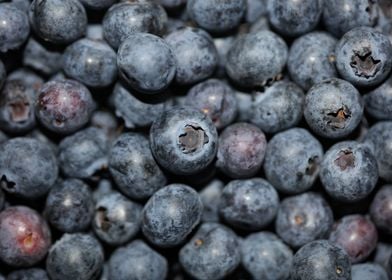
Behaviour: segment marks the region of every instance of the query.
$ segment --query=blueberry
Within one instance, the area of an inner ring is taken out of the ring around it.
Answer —
[[[228,183],[223,190],[219,204],[220,213],[227,223],[235,227],[247,230],[259,230],[270,224],[275,217],[277,213],[279,205],[279,197],[275,189],[266,180],[259,178],[251,178],[253,179],[241,180],[235,180]]]
[[[251,23],[258,21],[261,17],[266,16],[268,12],[266,2],[267,4],[267,0],[247,0],[247,8],[246,12],[245,17],[246,22]]]
[[[23,134],[33,129],[36,124],[34,106],[37,98],[36,93],[32,88],[27,86],[22,80],[11,80],[6,82],[0,96],[0,128],[6,132],[12,134]]]
[[[213,160],[217,151],[218,137],[216,129],[211,120],[206,116],[197,110],[190,107],[175,107],[162,113],[153,123],[150,130],[150,147],[153,154],[158,163],[173,173],[181,175],[189,175],[198,173],[207,167]]]
[[[84,184],[82,181],[75,179],[68,179],[56,184],[49,193],[46,200],[45,211],[45,216],[51,225],[62,232],[68,232],[70,233],[82,231],[87,229],[91,223],[93,216],[93,208],[94,206],[92,197],[92,193],[88,185]]]
[[[366,259],[372,252],[376,247],[378,238],[378,234],[376,228],[372,222],[367,218],[363,216],[359,215],[349,215],[345,216],[336,222],[332,231],[329,238],[330,242],[339,246],[343,248],[347,253],[350,259],[351,263],[357,263],[362,261]]]
[[[142,215],[142,227],[143,233],[148,240],[154,244],[161,247],[173,247],[182,243],[191,232],[199,224],[203,210],[203,205],[200,197],[196,191],[186,185],[178,184],[171,184],[157,191],[148,201],[144,207]]]
[[[267,179],[276,189],[284,193],[295,194],[303,192],[312,187],[319,173],[319,168],[323,155],[323,149],[319,141],[306,130],[302,128],[293,128],[274,135],[268,144],[264,162],[264,171]]]
[[[152,2],[144,1],[126,1],[126,2],[113,5],[106,13],[102,21],[104,36],[105,40],[116,50],[126,38],[135,33],[142,32],[146,32],[159,35],[163,32],[167,21],[167,17],[165,12],[161,6]]]
[[[6,80],[6,70],[4,65],[2,61],[0,59],[0,91],[3,86]]]
[[[381,265],[373,263],[366,263],[362,264],[357,264],[352,266],[352,280],[366,280],[370,279],[379,280],[388,280],[389,278],[385,270]]]
[[[371,0],[330,0],[324,1],[323,18],[323,22],[326,29],[336,37],[340,37],[347,32],[356,27],[365,26],[373,26],[376,24],[379,14],[379,9],[377,1]]]
[[[175,55],[173,54],[172,50],[164,40],[154,35],[146,33],[136,33],[127,37],[120,46],[117,55],[117,63],[121,77],[134,89],[141,92],[153,94],[154,93],[161,92],[166,89],[174,78],[176,73]]]
[[[372,90],[364,95],[365,109],[370,116],[378,120],[392,120],[392,95],[389,93],[392,92],[392,77],[388,79],[378,87]]]
[[[114,191],[113,188],[113,184],[110,180],[106,179],[101,179],[98,183],[95,189],[92,194],[94,202],[96,203],[100,200],[105,197],[109,194]]]
[[[237,110],[237,101],[233,90],[225,83],[216,79],[211,79],[200,83],[191,88],[187,94],[185,101],[185,105],[193,107],[199,110],[210,118],[218,129],[221,129],[233,122],[236,116]]]
[[[20,10],[28,14],[29,9],[31,4],[31,1],[29,0],[11,0],[10,2]],[[0,2],[5,2],[3,1],[5,0],[1,1]]]
[[[49,280],[48,276],[45,270],[44,270],[40,268],[30,268],[26,269],[22,269],[16,270],[7,275],[7,280]]]
[[[172,49],[174,54],[177,67],[177,71],[175,79],[176,82],[181,85],[190,85],[210,77],[214,73],[219,61],[219,57],[213,41],[210,35],[202,29],[188,27],[184,27],[173,32],[167,35],[165,39]]]
[[[63,0],[34,0],[31,5],[29,14],[33,29],[37,35],[46,41],[48,41],[54,44],[68,44],[76,40],[85,34],[87,26],[87,16],[83,5],[77,0],[61,1]]]
[[[227,62],[227,57],[226,57],[228,52],[235,40],[235,36],[229,36],[225,37],[221,37],[213,38],[214,44],[218,53],[219,60],[217,69],[216,70],[214,76],[217,77],[222,78],[226,78],[226,73],[225,66]]]
[[[26,87],[31,88],[37,93],[38,93],[44,83],[44,79],[36,74],[36,73],[27,68],[21,68],[17,70],[10,73],[9,74],[7,78],[8,81],[14,80],[18,80],[24,83]]]
[[[64,234],[50,249],[46,261],[46,270],[51,280],[61,280],[72,279],[76,280],[89,279],[96,279],[101,272],[104,259],[103,250],[99,242],[93,237],[91,235],[75,233],[76,234]]]
[[[389,234],[392,234],[392,207],[389,206],[392,205],[392,185],[385,185],[377,192],[370,206],[369,212],[373,221],[378,228],[384,231]]]
[[[58,168],[56,159],[50,147],[35,139],[24,137],[10,139],[0,146],[0,186],[7,192],[14,195],[29,199],[34,199],[42,196],[46,194],[56,181],[58,173]]]
[[[95,103],[88,89],[79,82],[72,80],[57,80],[46,82],[40,90],[36,107],[36,116],[46,128],[57,133],[66,134],[72,133],[84,126],[88,122],[95,107]]]
[[[337,40],[329,34],[325,32],[321,32],[317,31],[306,34],[300,37],[294,41],[290,49],[287,64],[290,76],[293,80],[305,90],[307,90],[312,86],[326,79],[337,77],[337,72],[335,68],[335,49],[337,42]]]
[[[293,83],[288,81],[280,81],[260,92],[256,92],[254,95],[250,115],[250,121],[257,126],[263,131],[267,133],[275,133],[292,127],[298,124],[302,118],[305,96],[300,87]]]
[[[308,92],[305,99],[305,103],[304,116],[311,129],[317,134],[323,137],[333,139],[345,137],[352,133],[359,124],[362,118],[364,109],[364,103],[357,89],[348,82],[340,79],[333,78],[331,79],[325,80],[313,86]]]
[[[140,240],[136,240],[129,244],[114,251],[109,260],[109,279],[124,280],[137,280],[141,279],[152,280],[160,280],[166,278],[168,271],[168,264],[166,259],[147,245],[147,244]]]
[[[67,47],[63,55],[63,68],[66,75],[85,84],[85,85],[93,87],[104,87],[110,85],[116,80],[117,74],[117,58],[116,54],[111,47],[102,41],[99,41],[85,38],[77,41]]]
[[[33,209],[23,206],[16,206],[12,207],[8,207],[0,213],[0,259],[6,264],[15,267],[22,267],[31,266],[42,260],[45,256],[51,244],[51,234],[48,226],[45,220]]]
[[[127,196],[134,199],[147,199],[166,184],[167,179],[162,171],[155,161],[151,153],[148,140],[145,136],[135,133],[127,133],[119,136],[117,140],[112,145],[109,156],[109,170],[119,189]]]
[[[116,0],[80,0],[80,2],[88,8],[94,10],[99,10],[106,9],[110,7],[118,1]]]
[[[256,126],[248,123],[244,123],[236,123],[229,126],[222,132],[219,138],[219,142],[217,158],[218,159],[216,164],[224,173],[233,178],[247,178],[253,176],[259,171],[264,159],[267,143],[264,133]]]
[[[91,119],[91,125],[94,127],[98,128],[104,132],[108,139],[113,139],[118,133],[118,121],[111,111],[101,110],[99,111],[95,111],[92,116]]]
[[[0,31],[0,53],[19,48],[27,39],[29,35],[30,31],[28,16],[22,11],[12,4],[4,3],[0,3],[0,16],[1,20]]]
[[[247,4],[246,0],[224,0],[226,1],[218,0],[187,0],[187,12],[190,18],[198,25],[202,28],[208,31],[213,32],[225,32],[229,31],[233,29],[239,25],[247,9]]]
[[[392,122],[379,122],[372,126],[368,131],[366,135],[364,140],[366,145],[370,147],[377,161],[379,173],[380,178],[384,179],[387,182],[392,183],[392,145],[390,145],[392,138]]]
[[[260,31],[271,30],[269,22],[267,17],[266,16],[262,16],[255,22],[251,25],[249,29],[249,33],[256,33]]]
[[[241,258],[240,254],[239,239],[232,230],[223,225],[215,223],[204,223],[199,229],[188,243],[182,247],[179,253],[179,259],[182,266],[188,274],[197,279],[210,279],[208,280],[222,279],[233,271],[239,265]]]
[[[203,204],[203,214],[201,218],[201,222],[219,222],[220,219],[219,214],[219,203],[222,193],[224,186],[223,182],[217,179],[214,179],[203,188],[199,193],[201,199]]]
[[[378,242],[374,255],[374,262],[382,266],[388,274],[390,276],[392,276],[392,270],[388,263],[389,259],[392,254],[392,245],[387,243],[382,242]]]
[[[141,218],[142,206],[128,199],[119,193],[115,192],[111,192],[100,199],[96,202],[94,218],[92,225],[94,231],[99,238],[110,245],[119,245],[127,242],[137,234],[139,230],[141,222]]]
[[[390,73],[392,66],[392,45],[388,38],[388,37],[372,28],[366,27],[359,27],[349,31],[341,38],[336,47],[336,66],[340,75],[346,80],[357,86],[372,86],[380,84]]]
[[[269,19],[273,27],[277,29],[279,33],[289,36],[295,37],[312,31],[317,25],[321,17],[324,0],[304,0],[300,1],[294,0],[268,0],[268,9]]]
[[[250,121],[250,114],[252,106],[253,100],[252,95],[249,94],[245,92],[241,92],[237,91],[236,93],[236,97],[238,105],[238,109],[237,120],[241,122],[246,122]]]
[[[293,252],[286,244],[274,234],[269,232],[258,232],[260,233],[249,234],[241,243],[242,264],[245,268],[252,276],[253,279],[258,280],[283,280],[288,279],[293,259]]]
[[[312,192],[309,192],[298,195],[289,197],[283,200],[278,211],[275,226],[277,234],[288,244],[293,247],[297,248],[315,240],[320,239],[327,238],[332,228],[333,222],[334,222],[333,213],[330,207],[323,197],[317,193]]]
[[[230,78],[236,83],[244,87],[257,87],[264,86],[268,81],[272,80],[281,73],[286,63],[288,55],[288,48],[283,39],[276,34],[270,31],[259,31],[261,32],[243,35],[236,40],[230,49],[227,55],[226,71]]]
[[[62,172],[67,176],[82,179],[89,178],[102,169],[107,168],[108,164],[108,158],[109,142],[104,132],[97,128],[89,127],[63,139],[59,145],[59,154],[58,158]]]
[[[292,268],[290,275],[292,280],[351,280],[351,265],[348,257],[344,250],[336,246],[325,240],[317,240],[309,243],[302,247],[294,256]]]

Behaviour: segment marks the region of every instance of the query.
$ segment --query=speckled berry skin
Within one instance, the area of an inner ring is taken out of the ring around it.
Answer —
[[[263,92],[256,92],[253,97],[252,107],[250,113],[250,121],[257,126],[264,132],[269,133],[275,133],[293,127],[299,123],[302,118],[305,99],[305,95],[301,88],[296,85],[296,84],[289,81],[279,81],[266,88]]]
[[[157,191],[148,201],[144,207],[142,215],[142,230],[145,237],[154,244],[160,247],[174,247],[184,242],[186,238],[199,223],[203,210],[203,205],[199,194],[193,189],[185,185],[179,184],[171,184]]]
[[[249,234],[241,243],[241,253],[242,257],[241,262],[244,267],[252,276],[256,280],[284,280],[288,279],[291,267],[292,266],[293,254],[292,250],[280,239],[275,234],[268,232],[258,232],[260,233]]]
[[[362,264],[357,264],[352,266],[352,280],[365,280],[369,279],[378,280],[388,280],[389,278],[387,273],[384,268],[380,265],[375,263],[364,263]]]
[[[177,69],[175,80],[177,84],[184,85],[190,85],[210,77],[214,72],[218,64],[219,58],[217,50],[211,37],[208,33],[201,29],[188,27],[184,27],[173,32],[166,36],[165,39],[172,49],[175,57]]]
[[[312,31],[317,25],[321,17],[323,6],[323,0],[304,0],[300,1],[292,0],[270,0],[268,3],[268,9],[269,19],[273,27],[279,31],[279,33],[289,36],[295,37]]]
[[[216,128],[210,119],[202,113],[197,110],[190,107],[175,107],[162,113],[153,123],[150,130],[150,147],[153,154],[158,163],[171,172],[180,175],[186,175],[195,174],[205,169],[213,160],[217,152],[218,138]]]
[[[13,267],[27,267],[36,264],[44,258],[51,244],[51,235],[50,230],[45,220],[33,209],[23,206],[12,206],[14,207],[9,207],[0,213],[0,258],[2,262]]]
[[[50,248],[46,261],[46,270],[51,280],[61,280],[72,279],[76,280],[95,279],[100,275],[104,260],[104,256],[102,247],[98,241],[93,236],[86,234],[74,233],[76,234],[65,234]]]
[[[320,136],[333,139],[341,138],[347,136],[354,131],[359,124],[363,116],[364,106],[364,102],[357,89],[347,81],[334,78],[332,79],[325,80],[313,86],[308,92],[305,99],[304,116],[308,124],[313,131]]]
[[[30,29],[28,17],[25,13],[13,5],[8,3],[0,3],[0,17],[2,21],[0,28],[0,35],[1,39],[0,44],[0,53],[19,48],[27,39],[30,33]]]
[[[84,126],[88,122],[95,107],[95,103],[89,90],[79,82],[72,80],[58,80],[45,83],[40,90],[36,107],[36,116],[46,128],[54,132],[62,134],[69,134],[74,132]]]
[[[187,12],[192,20],[198,25],[202,28],[208,31],[217,33],[221,32],[225,32],[233,29],[239,25],[247,9],[247,4],[246,0],[187,0]]]
[[[83,5],[77,0],[61,1],[63,0],[34,0],[30,7],[29,15],[32,26],[36,34],[44,40],[56,44],[68,44],[76,40],[84,35],[87,27],[87,16]]]
[[[320,173],[320,178],[323,185],[328,194],[337,200],[347,202],[353,202],[358,201],[368,196],[372,191],[376,185],[378,178],[378,172],[376,159],[367,146],[355,141],[344,141],[336,144],[327,151],[321,164]]]
[[[23,134],[33,129],[36,123],[34,107],[36,99],[36,92],[30,87],[26,86],[24,82],[20,80],[11,80],[6,82],[0,96],[0,129],[11,134]]]
[[[356,86],[374,86],[380,84],[390,73],[392,66],[392,45],[387,36],[369,27],[359,27],[349,31],[341,38],[336,47],[336,66],[338,71],[342,78],[350,82]]]
[[[336,222],[330,235],[329,241],[343,248],[347,253],[352,264],[357,263],[365,260],[372,252],[376,247],[378,239],[378,234],[375,225],[366,217],[359,215],[349,215],[342,218]]]
[[[372,90],[364,95],[365,109],[369,115],[378,120],[392,120],[392,77],[388,79],[378,87]]]
[[[68,46],[63,55],[63,67],[64,71],[69,77],[79,81],[88,86],[95,87],[102,87],[107,86],[113,83],[117,76],[117,58],[116,54],[111,47],[102,41],[87,39],[81,39]]]
[[[264,85],[268,81],[275,78],[279,74],[281,73],[286,63],[288,55],[288,48],[283,39],[276,34],[270,31],[261,31],[256,33],[243,35],[235,41],[228,52],[227,57],[226,70],[229,77],[236,83],[241,86],[250,88]]]
[[[126,133],[119,136],[112,146],[109,155],[109,170],[119,189],[128,197],[139,200],[144,200],[148,198],[159,189],[165,186],[167,180],[164,174],[152,156],[148,140],[145,136],[134,133]]]
[[[219,137],[219,142],[217,158],[217,162],[216,164],[224,173],[233,178],[247,178],[256,174],[261,168],[267,146],[267,142],[264,133],[256,126],[248,123],[240,122],[241,123],[236,123],[229,126],[223,131]]]
[[[51,225],[62,232],[69,232],[67,233],[79,232],[87,229],[91,223],[93,216],[94,202],[93,204],[92,193],[88,185],[77,179],[67,179],[58,183],[52,188],[47,197],[44,212],[46,218]]]
[[[50,147],[37,139],[27,138],[13,138],[3,143],[0,147],[0,183],[2,188],[7,192],[14,195],[28,199],[35,199],[46,194],[55,182],[58,174],[58,169],[56,157]]]
[[[309,243],[302,247],[294,256],[293,263],[290,275],[290,279],[295,280],[351,280],[351,264],[348,255],[341,248],[336,246],[325,240],[317,240]]]
[[[201,220],[203,222],[220,222],[219,209],[219,203],[222,193],[224,187],[224,183],[218,179],[214,179],[209,183],[199,192],[203,205],[203,214]]]
[[[325,32],[316,31],[304,35],[295,40],[290,49],[287,64],[291,79],[305,90],[309,89],[314,85],[326,79],[337,77],[337,71],[335,67],[335,49],[337,42],[337,40],[329,34]]]
[[[115,4],[118,0],[79,0],[86,8],[94,10],[103,10],[108,8]]]
[[[330,1],[324,1],[323,18],[323,22],[327,30],[336,37],[339,38],[344,34],[352,29],[356,27],[365,26],[373,26],[376,24],[379,14],[379,7],[377,1],[359,0],[332,0]]]
[[[166,259],[147,245],[147,244],[140,240],[136,240],[131,243],[114,251],[109,260],[109,279],[124,280],[137,280],[141,279],[152,280],[159,280],[166,279],[168,271],[168,263]]]
[[[322,160],[323,154],[323,149],[319,141],[305,129],[301,128],[293,128],[274,135],[268,144],[266,151],[264,163],[264,171],[267,179],[278,191],[290,194],[295,194],[303,192],[312,187],[319,173],[319,166]]]
[[[22,269],[16,270],[7,275],[7,280],[49,280],[48,276],[45,270],[40,268],[30,268],[26,269]]]
[[[289,197],[283,200],[279,208],[275,222],[275,228],[278,235],[282,238],[285,243],[295,248],[298,248],[312,241],[320,239],[327,238],[332,228],[334,220],[332,209],[321,195],[313,192],[308,192],[298,195]]]
[[[233,122],[237,113],[237,100],[234,91],[225,83],[216,79],[210,79],[208,80],[197,84],[188,91],[185,101],[185,105],[191,106],[199,110],[210,118],[214,123],[217,129],[221,129]]]
[[[164,40],[157,36],[146,33],[136,33],[127,37],[120,46],[117,55],[117,63],[120,75],[126,83],[134,89],[140,92],[152,94],[160,92],[166,89],[174,78],[176,73],[176,66],[175,57],[169,45]]]
[[[102,169],[107,167],[108,161],[109,140],[105,134],[104,131],[94,127],[90,127],[83,130],[81,130],[70,136],[64,138],[59,144],[59,153],[58,158],[62,172],[67,176],[75,178],[85,179],[89,178]]]
[[[239,243],[239,239],[232,230],[223,225],[215,223],[204,223],[199,229],[188,243],[184,245],[180,251],[179,256],[180,263],[187,273],[196,279],[200,280],[204,279],[215,280],[222,279],[233,271],[239,264],[241,259]]]
[[[392,185],[385,185],[377,192],[370,206],[369,212],[371,217],[377,228],[389,234],[392,234],[392,208],[389,206],[392,205]]]
[[[106,13],[102,21],[103,31],[105,40],[116,50],[126,38],[132,34],[145,32],[160,35],[163,31],[166,25],[167,20],[167,16],[163,8],[159,5],[151,2],[143,1],[126,1],[128,2],[119,3],[112,6]]]
[[[141,218],[142,206],[128,199],[124,196],[117,192],[110,192],[97,201],[95,207],[95,212],[92,225],[95,233],[99,239],[110,245],[120,245],[125,243],[132,239],[139,231],[141,222]]]
[[[5,67],[2,61],[0,59],[0,91],[3,86],[6,80],[6,73],[7,75]]]
[[[392,122],[384,121],[386,122],[380,122],[372,126],[368,131],[365,137],[364,141],[367,146],[369,146],[377,161],[379,173],[380,178],[384,179],[387,183],[392,183],[392,145],[390,145],[392,138]]]

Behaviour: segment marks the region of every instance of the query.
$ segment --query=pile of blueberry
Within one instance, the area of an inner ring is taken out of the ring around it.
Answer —
[[[0,0],[0,280],[252,280],[389,280],[392,275],[392,0]]]

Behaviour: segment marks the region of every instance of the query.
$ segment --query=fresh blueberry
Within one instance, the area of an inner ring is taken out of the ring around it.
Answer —
[[[11,0],[10,2],[19,9],[27,14],[28,14],[29,9],[31,4],[31,0]],[[7,1],[5,0],[1,1],[0,2],[2,2]]]
[[[232,230],[223,225],[215,223],[204,223],[199,229],[188,243],[182,247],[179,253],[179,259],[182,266],[189,275],[199,280],[206,280],[204,279],[215,280],[222,279],[233,271],[239,265],[241,258],[240,252],[239,239]]]
[[[201,199],[203,204],[203,214],[201,218],[201,222],[220,222],[219,211],[219,203],[222,193],[224,187],[224,183],[218,179],[214,179],[214,180],[207,184],[199,193]]]
[[[390,207],[392,204],[392,185],[385,185],[377,192],[370,206],[369,210],[372,220],[378,228],[384,231],[389,234],[392,234],[392,207]]]
[[[167,180],[164,174],[153,158],[149,145],[148,139],[143,135],[135,133],[127,133],[119,136],[117,140],[114,142],[109,155],[109,170],[119,189],[126,195],[131,198],[139,200],[148,198],[152,195],[159,189],[165,186]]]
[[[227,36],[225,37],[221,37],[213,38],[214,44],[218,53],[219,60],[217,69],[216,70],[214,76],[217,77],[222,78],[226,78],[226,71],[225,69],[227,61],[227,54],[232,45],[235,41],[235,36]]]
[[[362,118],[364,109],[364,103],[357,89],[347,81],[334,78],[332,79],[325,80],[313,86],[308,92],[305,99],[304,117],[312,130],[317,134],[323,137],[335,139],[347,136],[354,131],[359,124]]]
[[[377,246],[374,253],[374,259],[373,257],[374,262],[382,266],[390,277],[392,276],[392,267],[389,267],[389,264],[388,264],[390,256],[392,255],[392,245],[388,243],[380,242],[378,242]]]
[[[18,80],[24,83],[27,88],[32,88],[37,94],[39,91],[44,83],[44,79],[36,74],[36,73],[27,68],[21,68],[17,70],[10,73],[9,74],[7,78],[8,81],[14,80]]]
[[[268,11],[267,10],[267,0],[247,0],[247,8],[246,12],[245,17],[246,22],[251,23],[253,23],[257,21],[262,17],[267,15]]]
[[[383,83],[383,84],[364,95],[365,109],[370,116],[378,120],[392,120],[392,76]]]
[[[246,122],[250,121],[250,114],[252,106],[253,100],[252,96],[248,93],[244,92],[236,91],[236,97],[238,106],[238,110],[237,119],[240,122]]]
[[[109,111],[104,110],[100,110],[94,112],[91,118],[91,126],[95,127],[103,131],[108,139],[113,139],[118,133],[118,128],[119,126],[118,121],[114,115]]]
[[[235,227],[247,230],[260,230],[270,224],[277,214],[279,206],[279,198],[278,194],[271,184],[266,180],[259,178],[251,178],[253,179],[241,180],[234,180],[227,184],[223,190],[219,204],[220,213],[227,223]]]
[[[7,280],[49,280],[49,278],[45,270],[44,270],[40,268],[27,268],[29,269],[24,269],[16,270],[7,275]]]
[[[274,135],[268,144],[264,162],[264,171],[267,179],[276,189],[284,193],[295,194],[303,192],[312,187],[319,173],[319,168],[323,155],[323,149],[319,141],[306,130],[302,128],[293,128]]]
[[[46,194],[56,181],[58,173],[58,168],[56,159],[54,154],[50,147],[38,140],[26,137],[14,138],[7,141],[0,146],[0,186],[7,192],[14,195],[29,199],[34,199],[42,196]]]
[[[94,10],[101,10],[106,9],[110,7],[118,1],[116,0],[80,0],[80,1],[86,8]]]
[[[269,22],[267,17],[266,16],[262,16],[255,22],[251,25],[249,29],[249,33],[256,33],[260,31],[271,30]]]
[[[389,278],[386,271],[385,270],[381,265],[373,263],[364,263],[362,264],[357,264],[352,266],[352,280],[370,280],[368,279],[377,280],[388,280]]]
[[[229,126],[223,131],[219,137],[219,142],[217,158],[217,162],[216,164],[224,173],[233,178],[246,178],[255,175],[261,168],[267,146],[267,142],[264,134],[257,126],[244,122],[242,123],[236,123]]]
[[[288,55],[288,48],[283,39],[276,34],[270,31],[259,31],[261,32],[243,35],[236,40],[230,49],[227,55],[226,71],[230,78],[236,83],[244,87],[257,87],[264,86],[268,81],[272,80],[281,73],[286,63]]]

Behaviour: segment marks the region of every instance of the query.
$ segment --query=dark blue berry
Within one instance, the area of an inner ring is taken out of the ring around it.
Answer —
[[[387,273],[383,267],[381,265],[373,263],[364,263],[362,264],[357,264],[352,266],[352,280],[366,280],[370,279],[375,280],[388,280],[389,278]]]
[[[377,192],[370,206],[369,210],[372,220],[379,229],[384,231],[389,234],[392,234],[392,207],[390,207],[392,204],[392,185],[385,185]]]
[[[365,109],[369,115],[378,120],[392,120],[392,77],[388,78],[383,84],[364,95]]]
[[[7,280],[49,280],[49,278],[45,270],[44,270],[40,268],[30,268],[26,269],[22,269],[16,270],[7,275]]]

